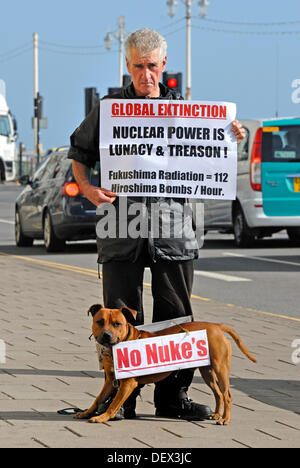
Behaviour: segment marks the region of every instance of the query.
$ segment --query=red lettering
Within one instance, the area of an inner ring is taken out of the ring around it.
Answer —
[[[143,104],[142,111],[142,116],[149,116],[149,109],[147,104]]]
[[[141,355],[140,351],[136,350],[132,350],[130,354],[130,360],[133,367],[137,367],[141,365]]]
[[[183,343],[181,349],[182,353],[182,357],[185,359],[188,359],[192,357],[192,347],[190,343],[186,342],[187,343]]]
[[[165,114],[165,110],[164,112],[165,106],[165,104],[163,104],[159,103],[158,106],[158,115],[160,116],[164,116]]]
[[[179,344],[175,344],[175,342],[174,341],[170,341],[169,345],[170,347],[171,357],[172,361],[179,360],[183,359],[182,358],[181,355],[179,351]]]
[[[114,116],[118,116],[119,114],[119,105],[116,103],[115,102],[112,106],[112,115]]]
[[[168,362],[170,361],[170,354],[168,345],[164,345],[166,346],[159,346],[159,358],[161,363]]]
[[[193,117],[198,117],[199,115],[199,106],[197,105],[193,105],[192,108],[192,113]]]
[[[155,344],[152,345],[148,344],[145,347],[145,348],[147,359],[148,366],[149,365],[153,363],[154,364],[158,364],[158,360],[157,345]]]
[[[137,104],[134,104],[134,115],[137,116],[141,115],[141,107],[139,103],[135,103]]]
[[[218,118],[219,113],[219,109],[218,106],[214,105],[214,107],[213,105],[211,109],[212,117],[216,118],[217,116]]]
[[[203,357],[207,356],[208,352],[207,351],[207,344],[205,340],[200,340],[196,342],[196,346],[199,351],[197,353],[199,357]]]
[[[130,115],[132,115],[134,111],[134,107],[132,103],[127,103],[126,106],[126,115],[132,116]]]
[[[124,105],[125,104],[121,103],[119,109],[119,114],[117,115],[121,116],[125,116],[124,109]]]
[[[201,117],[204,117],[205,115],[205,110],[207,106],[205,105],[199,105],[199,106],[201,110]]]
[[[227,118],[227,110],[226,106],[220,106],[220,110],[219,108],[220,113],[219,117],[222,118]]]
[[[123,364],[125,368],[129,368],[129,361],[128,350],[126,347],[124,350],[120,349],[117,349],[117,359],[118,367],[119,369],[123,368]]]

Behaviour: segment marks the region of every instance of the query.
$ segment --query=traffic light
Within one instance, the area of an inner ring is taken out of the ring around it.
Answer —
[[[87,116],[95,105],[96,105],[99,100],[99,93],[97,92],[97,88],[85,88],[85,115]]]
[[[128,87],[131,83],[131,77],[132,76],[125,74],[123,76],[123,87]]]
[[[121,87],[112,87],[108,88],[108,94],[111,95],[119,94],[122,89],[129,86],[131,82],[131,76],[126,74],[124,74],[123,77],[123,86]]]
[[[163,84],[169,88],[181,94],[182,94],[182,73],[180,72],[164,72],[163,75]]]
[[[34,100],[34,117],[39,119],[41,120],[43,116],[43,102],[44,98],[38,93],[37,92],[37,96]]]
[[[124,88],[118,87],[112,87],[108,88],[108,95],[116,95],[120,93],[120,91]]]

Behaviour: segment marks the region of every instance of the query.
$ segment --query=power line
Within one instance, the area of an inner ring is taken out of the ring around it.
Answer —
[[[186,26],[184,26],[178,29],[165,34],[163,35],[166,37],[167,37],[178,32],[186,29]]]
[[[0,53],[0,60],[3,57],[7,56],[11,56],[10,55],[18,52],[29,46],[31,46],[31,42],[28,42],[24,44],[20,46],[19,46],[16,48],[9,50],[10,51]]]
[[[42,46],[40,46],[39,49],[43,51],[51,52],[51,53],[64,55],[75,56],[96,56],[107,55],[108,53],[107,51],[101,52],[76,52],[60,50],[56,50]],[[115,50],[112,50],[113,53],[117,53],[119,51]]]
[[[87,46],[69,45],[62,44],[50,42],[42,40],[38,41],[42,44],[48,45],[48,46],[60,48],[75,49],[103,49],[104,47],[104,45]]]
[[[277,22],[262,23],[250,22],[239,22],[229,21],[210,19],[206,17],[204,18],[200,18],[196,16],[191,17],[200,21],[204,21],[214,23],[233,25],[244,26],[251,26],[266,27],[270,27],[279,26],[300,24],[300,20],[293,21]]]
[[[197,26],[193,25],[193,29],[199,29],[205,31],[224,33],[230,34],[251,35],[275,36],[282,35],[299,35],[300,31],[268,31],[270,32],[262,31],[247,31],[233,30],[229,30],[213,28]]]
[[[159,28],[157,28],[157,31],[160,31],[164,29],[167,29],[174,26],[183,21],[185,21],[185,18],[184,17],[180,19],[174,22],[174,21],[170,23],[167,25],[162,26]]]
[[[13,59],[22,55],[29,51],[32,51],[32,46],[31,46],[22,50],[17,53],[11,55],[3,58],[0,57],[0,62],[3,63]]]

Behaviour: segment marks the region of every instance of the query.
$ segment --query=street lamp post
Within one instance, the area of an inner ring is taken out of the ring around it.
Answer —
[[[128,33],[125,28],[125,17],[123,16],[119,16],[118,19],[118,28],[116,31],[112,32],[108,32],[104,39],[105,46],[107,50],[110,50],[112,46],[113,41],[113,37],[115,37],[119,42],[119,86],[122,87],[123,85],[123,62],[124,46]]]
[[[186,7],[186,101],[191,99],[191,45],[191,10],[194,0],[182,0]],[[208,0],[200,0],[198,4],[198,12],[201,18],[203,18],[207,15],[208,9],[210,4]],[[176,15],[176,11],[178,4],[178,0],[167,0],[168,14],[172,19]]]

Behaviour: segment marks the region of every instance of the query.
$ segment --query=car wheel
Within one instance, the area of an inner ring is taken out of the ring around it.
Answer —
[[[44,218],[43,229],[44,241],[47,252],[56,252],[61,251],[64,249],[65,245],[65,241],[58,238],[57,237],[53,229],[51,217],[49,212],[47,211]]]
[[[18,248],[19,247],[30,247],[33,245],[34,239],[27,236],[23,233],[23,230],[21,222],[20,215],[18,211],[16,211],[15,216],[15,242]]]
[[[255,240],[255,236],[249,227],[246,220],[242,210],[239,206],[234,213],[233,223],[235,242],[238,248],[246,248],[252,246]]]
[[[4,183],[6,178],[5,169],[5,168],[4,164],[2,160],[0,160],[0,183]]]
[[[294,243],[300,243],[300,228],[288,228],[287,231],[290,241]]]

